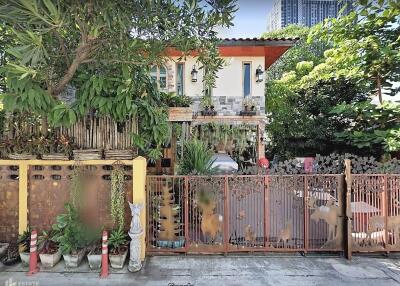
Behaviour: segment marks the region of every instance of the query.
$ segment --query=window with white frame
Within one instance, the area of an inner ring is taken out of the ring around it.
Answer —
[[[156,83],[159,90],[166,90],[167,86],[167,69],[163,66],[153,66],[150,71],[150,75],[153,82]]]
[[[177,95],[182,96],[184,95],[184,63],[177,63],[176,66],[176,91]]]

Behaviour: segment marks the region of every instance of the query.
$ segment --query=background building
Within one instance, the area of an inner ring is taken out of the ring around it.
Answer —
[[[275,0],[271,11],[267,17],[267,32],[276,30],[287,26],[291,24],[296,24],[308,26],[312,26],[322,21],[327,18],[335,18],[339,16],[341,9],[345,6],[344,14],[348,14],[353,9],[352,0]]]

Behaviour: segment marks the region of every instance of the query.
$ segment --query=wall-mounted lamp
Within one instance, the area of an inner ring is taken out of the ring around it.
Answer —
[[[192,70],[191,73],[191,79],[192,77],[191,81],[193,82],[197,82],[197,78],[198,72],[195,65],[194,65]]]
[[[260,64],[256,70],[256,82],[262,82],[264,78],[264,73],[262,69],[262,67]]]

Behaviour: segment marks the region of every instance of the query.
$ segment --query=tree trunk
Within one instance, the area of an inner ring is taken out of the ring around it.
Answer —
[[[377,88],[379,102],[382,106],[383,102],[382,93],[381,80],[380,75],[378,75],[377,78]]]

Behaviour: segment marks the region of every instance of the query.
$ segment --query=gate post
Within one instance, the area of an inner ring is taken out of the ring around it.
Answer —
[[[344,241],[345,257],[351,261],[352,255],[352,221],[351,198],[352,179],[351,168],[351,159],[345,159],[345,181],[344,198],[345,214]]]
[[[146,211],[147,207],[146,200],[146,189],[145,191],[146,183],[146,158],[139,156],[133,160],[132,167],[132,172],[133,192],[132,203],[138,203],[143,205],[140,215],[140,219],[143,230],[143,234],[141,238],[141,255],[140,255],[142,262],[145,257],[146,243],[145,245],[147,231],[146,228]]]
[[[228,253],[228,249],[229,249],[228,245],[229,241],[228,242],[229,230],[229,220],[230,222],[229,215],[229,201],[228,182],[228,177],[226,176],[224,176],[224,214],[223,216],[224,226],[223,230],[224,234],[223,241],[224,245],[224,249],[225,255]]]
[[[19,208],[18,206],[19,211],[18,218],[19,222],[19,226],[18,228],[19,234],[21,234],[28,229],[28,163],[29,161],[24,160],[18,162],[19,170],[19,185],[18,198]]]

